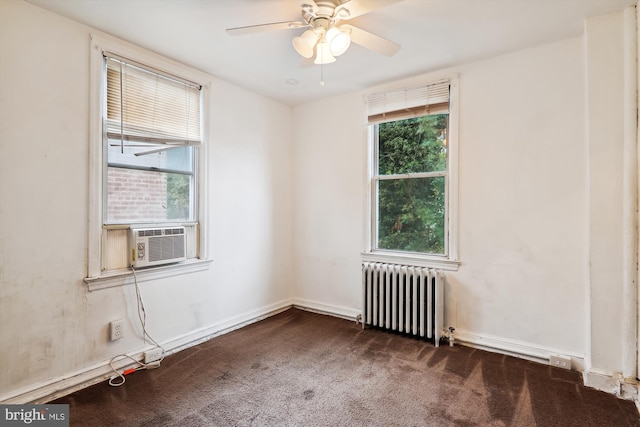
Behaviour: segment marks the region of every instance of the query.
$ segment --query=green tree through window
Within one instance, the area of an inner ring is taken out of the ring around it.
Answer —
[[[167,219],[179,219],[188,218],[191,206],[191,178],[189,175],[175,174],[167,174]]]
[[[384,249],[417,252],[433,254],[446,254],[446,210],[447,136],[448,114],[437,114],[377,124],[378,138],[377,157],[377,207],[378,233],[377,248]]]

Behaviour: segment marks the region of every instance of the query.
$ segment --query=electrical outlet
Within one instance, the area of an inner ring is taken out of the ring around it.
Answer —
[[[143,363],[146,363],[145,364],[160,360],[162,357],[163,352],[161,348],[157,348],[144,352],[144,358]]]
[[[123,338],[124,334],[124,322],[122,319],[118,319],[111,322],[110,322],[109,326],[110,340],[113,341]]]
[[[552,366],[558,367],[564,369],[571,370],[571,358],[566,356],[558,355],[551,355],[550,357],[549,364]]]

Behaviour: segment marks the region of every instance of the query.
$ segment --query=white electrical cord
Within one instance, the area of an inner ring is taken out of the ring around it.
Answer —
[[[160,359],[149,363],[144,363],[128,355],[123,354],[115,356],[110,360],[109,364],[114,373],[110,378],[108,382],[110,386],[120,386],[126,382],[125,375],[134,372],[138,370],[158,368],[165,357],[166,350],[155,340],[150,336],[146,329],[146,311],[138,283],[135,269],[132,264],[131,268],[133,273],[137,302],[138,315],[143,331],[143,337],[146,341],[147,337],[155,346],[162,351]],[[118,358],[128,358],[138,365],[134,368],[127,369],[122,372],[120,372],[112,365]]]
[[[134,282],[136,291],[138,307],[138,316],[142,326],[143,330],[143,336],[148,339],[158,348],[162,350],[162,356],[160,361],[164,359],[165,349],[153,339],[148,333],[146,329],[146,312],[137,280],[137,277],[135,269],[132,265],[131,267],[134,278]]]

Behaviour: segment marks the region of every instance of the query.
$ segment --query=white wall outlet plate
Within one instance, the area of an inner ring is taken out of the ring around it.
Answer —
[[[124,334],[124,322],[122,319],[118,319],[110,322],[109,327],[110,340],[113,341],[123,338]]]
[[[552,366],[558,367],[564,369],[571,370],[572,363],[570,357],[561,355],[551,355],[550,357],[549,364]]]

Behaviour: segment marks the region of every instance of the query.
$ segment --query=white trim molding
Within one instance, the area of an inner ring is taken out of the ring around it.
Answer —
[[[330,315],[332,316],[354,321],[361,315],[361,310],[338,306],[331,305],[303,299],[293,299],[292,302],[293,307],[320,314]]]
[[[622,360],[622,374],[626,377],[637,377],[638,371],[638,323],[638,214],[638,152],[637,148],[638,140],[638,76],[637,69],[638,61],[636,13],[636,5],[625,8],[624,13],[624,38],[623,42],[624,54],[624,71],[623,75],[624,87],[624,110],[622,182],[622,280],[623,302],[622,306],[623,322],[620,329],[620,333],[623,338],[624,345],[621,352]]]
[[[361,253],[361,260],[364,262],[375,262],[396,264],[409,265],[420,267],[433,268],[451,271],[457,271],[460,264],[459,261],[450,260],[443,257],[439,258],[432,258],[418,255],[408,254],[403,254],[396,252],[375,252],[365,252]]]
[[[170,264],[142,270],[136,270],[135,276],[131,270],[118,271],[107,273],[95,278],[85,278],[84,281],[88,286],[88,290],[93,291],[120,286],[131,285],[136,282],[142,282],[207,270],[210,266],[213,260],[205,260],[195,259],[186,261],[176,264]]]

